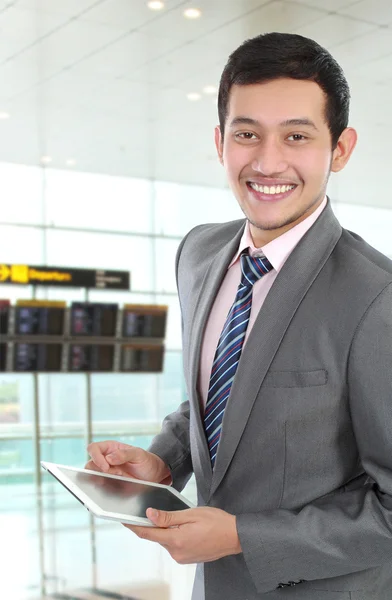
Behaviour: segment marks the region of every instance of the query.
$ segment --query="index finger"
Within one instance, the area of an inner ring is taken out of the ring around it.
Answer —
[[[105,472],[109,470],[110,466],[106,460],[104,455],[107,451],[109,447],[109,442],[95,442],[88,445],[87,450],[93,461],[101,470]]]

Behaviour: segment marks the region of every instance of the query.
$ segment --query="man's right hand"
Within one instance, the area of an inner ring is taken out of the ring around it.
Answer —
[[[137,447],[114,441],[104,441],[89,444],[87,450],[92,459],[86,464],[85,468],[110,474],[133,477],[139,479],[152,482],[169,484],[171,480],[170,470],[161,458],[154,454]]]

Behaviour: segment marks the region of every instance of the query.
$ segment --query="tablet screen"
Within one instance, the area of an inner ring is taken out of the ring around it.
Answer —
[[[63,473],[74,483],[103,510],[107,512],[139,517],[146,518],[146,511],[149,507],[167,511],[172,511],[188,509],[191,508],[179,498],[166,489],[153,486],[99,476],[93,472],[87,473],[75,471],[58,466],[57,469]]]

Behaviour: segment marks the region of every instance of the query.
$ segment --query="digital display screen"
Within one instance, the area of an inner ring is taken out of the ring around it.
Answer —
[[[0,335],[3,334],[8,334],[9,309],[10,305],[10,301],[8,300],[0,300]]]
[[[168,490],[163,488],[105,477],[92,473],[83,473],[60,467],[56,467],[63,473],[100,507],[104,511],[145,518],[147,508],[154,508],[159,510],[172,511],[188,509],[190,507],[179,498]]]
[[[71,305],[71,335],[88,336],[114,336],[116,331],[116,323],[118,308],[118,304],[82,303],[78,302]]]
[[[6,367],[7,349],[7,345],[4,343],[0,343],[0,371],[5,371]]]
[[[121,370],[124,372],[162,372],[163,368],[163,361],[164,351],[163,346],[149,347],[143,347],[128,345],[124,345],[122,348],[121,361]]]
[[[64,308],[29,306],[17,306],[15,309],[15,316],[16,320],[15,327],[15,333],[19,335],[62,335],[64,327]]]
[[[57,372],[61,370],[61,364],[62,348],[61,344],[45,344],[23,343],[16,343],[14,349],[14,370],[20,372],[33,372],[37,371],[50,372]]]
[[[73,344],[70,346],[69,365],[69,370],[74,372],[83,371],[113,371],[114,345],[105,345]]]
[[[125,309],[123,312],[123,337],[165,338],[166,322],[166,312],[160,313],[141,314],[140,312],[136,311],[135,312],[130,309]]]

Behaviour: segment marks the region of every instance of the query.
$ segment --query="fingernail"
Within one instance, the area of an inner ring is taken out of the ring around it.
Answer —
[[[159,514],[159,512],[158,511],[154,509],[150,509],[150,516],[153,518],[158,518]]]
[[[113,460],[116,456],[116,454],[114,453],[110,453],[112,454],[108,454],[106,457],[106,459],[108,459]]]

